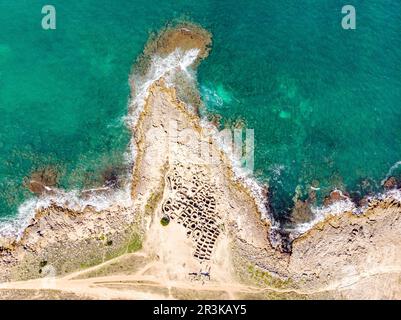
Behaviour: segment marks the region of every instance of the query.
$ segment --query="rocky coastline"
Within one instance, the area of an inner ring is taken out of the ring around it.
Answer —
[[[211,47],[211,35],[197,25],[181,24],[169,26],[158,35],[151,38],[130,79],[132,94],[128,119],[133,133],[131,145],[133,156],[132,174],[126,203],[115,202],[100,211],[88,204],[80,211],[53,203],[38,210],[29,225],[18,239],[0,238],[0,282],[9,283],[23,280],[40,278],[53,272],[58,278],[129,253],[142,252],[164,263],[167,279],[184,281],[189,268],[208,268],[216,274],[216,281],[251,285],[259,288],[254,298],[267,298],[263,290],[272,290],[278,294],[268,298],[281,298],[283,294],[290,294],[289,298],[357,298],[401,298],[401,199],[391,193],[397,191],[398,184],[395,178],[388,178],[384,185],[388,192],[381,198],[366,199],[363,211],[356,213],[351,210],[327,212],[305,232],[291,238],[291,250],[286,250],[282,243],[273,243],[272,238],[276,225],[264,208],[263,199],[268,189],[250,187],[246,179],[237,175],[229,157],[212,137],[216,129],[212,124],[204,126],[197,112],[200,102],[194,77],[196,67],[208,54]],[[296,207],[295,223],[309,223],[307,204],[299,202]],[[350,198],[338,191],[333,191],[326,201],[326,210]],[[55,190],[47,190],[37,179],[31,181],[30,186],[43,196]],[[159,222],[167,217],[170,224],[163,228]],[[160,70],[169,61],[171,68]],[[113,192],[106,189],[98,192]]]

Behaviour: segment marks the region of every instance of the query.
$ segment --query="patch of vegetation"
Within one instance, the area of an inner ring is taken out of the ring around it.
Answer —
[[[107,246],[111,246],[113,243],[113,241],[109,239],[108,240],[108,236],[104,234],[100,234],[97,239],[103,243],[103,245]]]
[[[112,250],[108,252],[106,252],[105,257],[105,261],[113,259],[126,253],[127,253],[127,247],[124,243],[124,245],[117,249]]]
[[[145,206],[145,214],[149,215],[153,213],[162,197],[163,193],[162,191],[158,191],[151,193],[151,194],[148,200],[148,201]]]
[[[171,219],[167,216],[163,216],[160,222],[162,226],[167,226],[169,224],[170,220]]]
[[[42,268],[46,266],[48,262],[45,260],[44,260],[40,262],[40,267]]]
[[[130,230],[131,236],[130,234],[129,239],[125,238],[127,240],[119,242],[117,239],[112,240],[105,235],[106,234],[101,234],[96,237],[96,239],[102,241],[103,246],[104,245],[98,253],[93,252],[93,256],[89,257],[86,257],[86,261],[80,262],[80,268],[85,269],[102,263],[109,260],[128,253],[132,253],[137,251],[142,248],[142,238],[140,233]]]
[[[292,283],[293,282],[289,279],[284,280],[274,276],[269,273],[269,272],[262,270],[258,267],[254,265],[249,265],[248,268],[248,272],[252,280],[256,281],[257,284],[264,285],[280,289],[284,289],[290,287]]]
[[[142,247],[142,241],[141,236],[137,233],[133,233],[131,236],[131,238],[127,248],[127,252],[130,253],[140,250]]]
[[[84,269],[95,266],[103,262],[103,259],[100,257],[94,257],[94,258],[87,260],[89,261],[83,262],[80,265],[81,270],[82,269]]]

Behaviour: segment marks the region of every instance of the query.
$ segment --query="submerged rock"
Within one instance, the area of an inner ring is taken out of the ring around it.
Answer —
[[[120,183],[119,174],[120,173],[118,168],[111,167],[104,170],[104,172],[102,174],[102,178],[105,186],[111,188],[116,188],[120,187]]]
[[[34,193],[39,195],[47,191],[51,191],[53,186],[54,188],[58,183],[60,174],[58,169],[52,166],[48,166],[43,168],[42,168],[33,172],[30,177],[25,179],[24,184],[30,191]]]
[[[295,224],[299,224],[306,223],[311,221],[313,217],[313,214],[311,210],[309,202],[307,201],[298,200],[296,203],[291,215],[291,222]]]
[[[349,199],[348,195],[346,194],[345,194],[339,190],[333,190],[330,194],[330,195],[325,198],[324,201],[324,205],[327,206],[331,205],[336,202],[341,201],[343,201]]]
[[[34,180],[30,180],[29,185],[29,190],[32,192],[36,194],[42,194],[46,190],[44,185],[40,182]]]
[[[396,178],[394,177],[390,177],[384,182],[383,187],[388,190],[389,189],[393,189],[398,187],[398,183]]]

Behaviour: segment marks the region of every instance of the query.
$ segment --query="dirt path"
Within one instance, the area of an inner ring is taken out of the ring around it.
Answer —
[[[255,294],[270,291],[278,293],[294,293],[304,295],[310,295],[328,291],[348,289],[358,284],[358,282],[370,277],[388,273],[401,273],[401,267],[383,268],[352,276],[339,283],[334,283],[329,286],[309,291],[303,291],[288,289],[281,289],[269,287],[261,288],[242,284],[234,282],[223,282],[218,279],[204,282],[185,280],[175,280],[159,276],[159,272],[153,273],[148,271],[153,270],[157,271],[164,266],[159,261],[152,261],[141,267],[132,275],[121,274],[84,278],[85,274],[89,274],[102,269],[112,264],[119,263],[128,257],[132,258],[139,257],[147,257],[145,252],[126,254],[93,267],[73,273],[63,277],[49,278],[40,278],[31,280],[5,283],[0,284],[0,289],[29,290],[42,290],[50,289],[65,292],[73,293],[84,298],[105,299],[175,299],[171,293],[171,289],[186,290],[195,290],[199,292],[212,293],[225,292],[229,299],[235,299],[239,293],[246,294]]]
[[[156,262],[152,262],[140,269],[135,275],[113,275],[101,277],[78,279],[76,277],[98,270],[122,258],[120,257],[88,269],[70,274],[64,277],[54,278],[42,278],[24,281],[12,282],[0,284],[0,289],[35,290],[46,289],[59,290],[65,292],[72,292],[80,296],[93,298],[110,299],[169,299],[173,298],[169,290],[169,294],[159,294],[150,292],[147,290],[142,291],[141,287],[145,288],[152,287],[157,291],[161,291],[172,288],[179,289],[194,290],[215,292],[220,291],[226,292],[231,299],[235,299],[235,293],[239,292],[246,293],[252,293],[261,289],[233,283],[229,283],[207,282],[203,284],[199,282],[183,281],[177,281],[160,278],[155,275],[144,275],[145,271],[154,266]],[[130,290],[129,286],[136,287]]]
[[[87,269],[81,271],[75,272],[63,277],[49,278],[40,278],[31,280],[5,283],[0,284],[0,289],[27,290],[56,290],[67,293],[73,293],[83,298],[102,299],[175,299],[170,290],[193,290],[204,293],[214,293],[225,292],[229,299],[236,299],[238,294],[262,294],[270,291],[283,294],[292,293],[303,295],[310,295],[324,292],[350,289],[365,279],[379,275],[393,273],[401,273],[401,267],[383,268],[352,276],[338,283],[334,283],[328,286],[313,290],[305,290],[281,289],[270,287],[263,288],[241,284],[234,282],[222,282],[218,280],[204,282],[185,280],[172,280],[165,277],[160,277],[156,274],[148,273],[150,269],[158,270],[160,263],[156,261],[152,261],[139,269],[132,275],[119,274],[97,277],[83,278],[85,274],[89,274],[127,258],[127,256],[136,257],[144,257],[147,255],[141,252],[124,255]]]

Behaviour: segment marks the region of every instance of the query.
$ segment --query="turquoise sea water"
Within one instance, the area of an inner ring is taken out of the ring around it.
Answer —
[[[234,1],[218,0],[175,1],[155,0],[86,0],[74,1],[0,0],[0,217],[12,216],[25,198],[32,196],[23,185],[23,179],[35,169],[48,165],[56,166],[61,172],[60,186],[67,189],[96,186],[99,182],[99,176],[107,167],[121,165],[130,136],[121,119],[126,114],[129,91],[127,79],[132,63],[142,50],[150,31],[156,31],[172,19],[186,19],[200,24],[213,33],[213,49],[208,59],[202,63],[198,72],[200,89],[209,111],[223,115],[222,125],[240,118],[255,131],[255,176],[271,185],[273,206],[278,214],[283,214],[293,205],[292,198],[297,187],[305,197],[311,184],[320,187],[319,196],[323,196],[334,187],[339,187],[356,195],[379,190],[381,181],[397,161],[401,160],[401,1],[353,0],[357,13],[357,30],[342,30],[341,25],[343,1],[332,0]],[[57,12],[57,30],[47,31],[41,29],[41,7],[47,4],[55,5]]]

